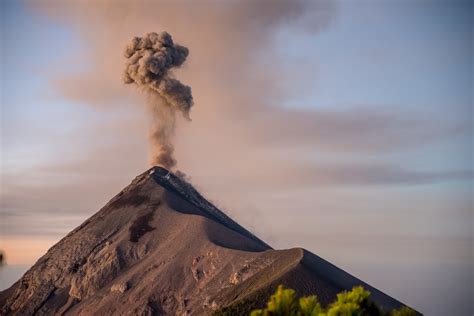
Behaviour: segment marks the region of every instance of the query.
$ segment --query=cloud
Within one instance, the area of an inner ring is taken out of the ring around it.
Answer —
[[[128,105],[131,111],[144,112],[140,98],[130,93],[120,80],[123,67],[122,49],[133,36],[154,30],[168,30],[177,42],[189,47],[190,53],[183,68],[176,70],[176,76],[193,87],[193,124],[181,124],[176,136],[176,156],[179,160],[178,168],[190,175],[199,189],[222,205],[238,210],[248,206],[242,197],[320,188],[334,189],[351,187],[420,185],[454,180],[461,181],[472,178],[472,171],[448,167],[444,170],[420,170],[408,160],[400,161],[388,158],[393,154],[401,154],[466,133],[473,126],[469,119],[459,121],[429,113],[408,111],[398,105],[386,106],[348,105],[334,109],[315,103],[311,110],[283,108],[280,102],[299,85],[299,80],[310,80],[297,76],[304,65],[297,61],[284,65],[275,48],[276,35],[281,28],[290,27],[292,31],[316,35],[330,26],[338,11],[333,2],[319,1],[254,1],[199,3],[136,1],[132,2],[98,1],[91,3],[76,1],[67,3],[51,2],[35,2],[29,3],[36,11],[71,26],[88,46],[87,52],[76,52],[85,66],[82,70],[51,69],[51,82],[58,93],[67,99],[98,109],[97,115],[107,117],[110,108]],[[39,177],[57,181],[57,174],[76,175],[67,180],[74,184],[63,187],[64,202],[82,200],[81,192],[92,191],[86,177],[99,178],[101,184],[91,195],[97,207],[146,167],[146,144],[143,140],[147,118],[143,115],[116,115],[117,121],[88,126],[83,132],[82,148],[87,154],[68,161],[56,161],[41,171]],[[37,208],[39,201],[28,199],[29,193],[37,189],[41,197],[56,196],[56,186],[43,190],[21,182],[15,191],[24,186],[22,197],[31,202],[24,207]],[[76,211],[90,214],[95,210],[91,204]],[[263,198],[252,206],[268,207]],[[54,203],[46,202],[39,208],[46,209]]]
[[[175,75],[194,88],[193,124],[182,124],[177,133],[176,156],[180,162],[178,167],[191,175],[208,174],[199,178],[199,184],[205,188],[213,186],[211,174],[224,179],[240,178],[253,184],[252,175],[262,174],[269,178],[296,175],[293,183],[352,185],[437,182],[455,178],[464,179],[463,171],[439,170],[420,172],[413,166],[387,160],[387,155],[407,151],[455,137],[469,130],[473,122],[451,120],[433,113],[407,111],[397,105],[387,106],[348,105],[334,109],[317,105],[311,110],[284,108],[278,103],[293,89],[287,78],[294,78],[297,86],[299,69],[304,65],[283,66],[274,45],[279,28],[290,27],[295,32],[316,34],[325,30],[337,16],[337,6],[329,1],[257,1],[198,3],[137,1],[133,2],[97,1],[92,4],[79,1],[65,4],[57,2],[35,2],[29,3],[36,11],[63,22],[75,29],[87,45],[87,51],[81,53],[87,67],[78,73],[57,69],[53,70],[52,82],[65,97],[101,109],[126,103],[137,111],[142,111],[139,98],[131,98],[129,90],[119,80],[123,67],[122,49],[134,35],[156,30],[168,30],[176,41],[191,49],[185,65]],[[132,124],[138,127],[129,137],[112,126],[98,126],[93,133],[118,143],[108,152],[93,155],[114,157],[112,150],[122,153],[137,152],[136,148],[128,150],[143,123],[143,117],[137,116]],[[343,163],[335,163],[331,158],[364,157],[378,158],[374,165],[361,165],[356,161],[342,159]],[[136,155],[115,155],[119,162],[113,162],[118,170],[122,156],[124,163],[141,163],[139,151]],[[235,189],[245,191],[245,182]],[[90,158],[85,166],[101,158]]]
[[[181,124],[176,136],[176,155],[181,169],[191,176],[195,186],[229,215],[276,247],[304,246],[344,268],[351,269],[351,262],[369,258],[386,269],[386,262],[413,262],[420,259],[453,261],[452,253],[463,254],[467,245],[457,248],[453,242],[440,243],[447,236],[471,237],[472,185],[473,172],[450,160],[442,144],[452,145],[472,130],[472,115],[442,116],[427,104],[426,111],[412,111],[415,106],[398,104],[392,99],[378,105],[345,104],[332,108],[313,99],[309,109],[284,108],[287,96],[318,88],[317,83],[326,80],[317,74],[317,54],[303,54],[312,60],[281,54],[281,49],[299,42],[298,52],[327,41],[316,41],[317,37],[335,22],[339,24],[337,2],[331,1],[125,1],[100,0],[96,1],[32,1],[28,3],[35,11],[72,28],[80,39],[76,52],[65,61],[54,61],[49,69],[49,80],[58,100],[92,107],[94,119],[86,122],[71,115],[44,122],[27,121],[20,142],[10,133],[9,138],[25,149],[12,168],[2,166],[0,233],[9,253],[32,248],[37,250],[20,261],[29,264],[51,244],[96,211],[147,167],[146,154],[148,145],[144,139],[149,122],[140,96],[122,84],[123,48],[133,36],[154,30],[170,32],[175,40],[191,50],[184,66],[176,71],[176,77],[193,87],[192,124]],[[395,285],[426,270],[424,263],[387,277],[385,282]],[[417,258],[403,252],[413,236],[434,238],[410,248]],[[63,120],[76,127],[67,130],[67,135],[55,129]],[[472,145],[463,143],[458,156],[471,155]],[[444,269],[426,275],[452,275],[453,269]],[[424,250],[428,244],[439,251],[427,256]],[[366,275],[369,282],[381,280],[371,272]],[[46,160],[35,153],[43,153],[46,140],[48,144]],[[50,240],[42,248],[31,240]],[[300,35],[314,43],[291,40]],[[402,290],[406,295],[413,300],[417,295]],[[364,16],[374,11],[363,6]],[[30,143],[43,150],[31,151]],[[380,69],[380,76],[386,76],[385,69]],[[25,242],[14,242],[21,235]],[[349,55],[355,64],[358,56]],[[45,41],[46,47],[58,47]],[[345,47],[344,43],[329,48]],[[338,51],[344,58],[349,53]]]
[[[469,131],[472,125],[468,118],[462,120],[439,116],[435,113],[430,114],[420,111],[405,112],[401,106],[380,106],[355,105],[342,107],[337,110],[332,110],[327,107],[315,110],[309,110],[277,108],[267,109],[269,111],[258,111],[249,115],[249,119],[244,122],[245,128],[250,128],[257,142],[267,146],[302,146],[325,151],[365,153],[398,151],[445,140],[464,134]]]
[[[317,33],[325,29],[337,13],[337,7],[330,2],[276,1],[270,4],[266,1],[199,4],[140,1],[134,3],[99,1],[94,4],[94,13],[90,13],[91,5],[80,2],[64,5],[60,4],[32,3],[37,9],[57,19],[63,19],[77,29],[89,46],[87,70],[78,74],[59,72],[52,79],[64,96],[99,108],[113,106],[118,102],[124,102],[129,94],[118,79],[122,68],[122,56],[116,53],[134,34],[141,34],[150,30],[168,30],[176,40],[192,49],[183,70],[178,70],[177,75],[193,87],[195,104],[193,125],[185,127],[182,137],[190,140],[181,142],[189,149],[177,148],[184,155],[190,155],[203,145],[202,133],[207,137],[206,144],[222,144],[222,139],[230,139],[245,146],[266,148],[304,146],[312,150],[349,151],[359,153],[370,152],[396,151],[452,137],[464,132],[470,128],[469,121],[459,122],[441,117],[437,117],[435,113],[409,112],[396,105],[388,106],[369,106],[347,105],[339,110],[296,110],[279,107],[278,101],[290,91],[281,88],[294,73],[282,73],[284,67],[278,68],[280,60],[273,48],[275,34],[281,26],[289,25],[297,32]],[[236,156],[245,149],[235,146]],[[298,73],[299,64],[288,71]],[[209,159],[200,162],[220,163]]]
[[[247,74],[246,69],[256,66],[254,57],[273,40],[273,31],[283,24],[297,24],[309,32],[316,32],[329,23],[334,13],[334,7],[331,1],[284,1],[278,0],[271,3],[265,1],[219,2],[204,4],[184,2],[152,1],[117,2],[111,1],[96,1],[92,4],[78,1],[66,3],[54,2],[29,2],[30,6],[36,10],[73,27],[82,37],[83,42],[87,43],[90,50],[81,54],[83,60],[87,63],[87,67],[78,73],[58,71],[56,83],[70,96],[92,103],[98,99],[104,102],[104,97],[109,98],[111,106],[124,93],[120,79],[123,60],[121,54],[111,53],[107,58],[99,59],[112,52],[119,52],[133,36],[154,30],[167,30],[178,41],[193,49],[187,63],[193,73],[184,72],[182,78],[188,82],[186,77],[192,77],[193,81],[190,85],[205,78],[208,83],[226,82],[219,87],[227,85],[231,81],[238,80]],[[254,82],[248,83],[241,81],[238,90],[252,86]],[[309,11],[317,12],[309,18],[303,19]]]
[[[134,84],[147,94],[148,105],[153,119],[153,123],[150,129],[149,136],[152,146],[151,165],[160,165],[169,169],[173,168],[177,163],[173,154],[174,150],[173,138],[175,133],[176,121],[176,112],[180,112],[187,120],[191,121],[189,113],[193,104],[191,88],[173,77],[172,68],[179,68],[185,61],[189,53],[187,48],[173,42],[171,35],[164,30],[160,33],[150,32],[141,37],[134,37],[125,49],[124,55],[126,59],[123,81],[127,84]]]

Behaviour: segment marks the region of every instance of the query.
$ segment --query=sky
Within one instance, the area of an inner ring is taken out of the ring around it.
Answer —
[[[192,122],[179,120],[175,137],[177,167],[190,177],[192,184],[223,211],[276,248],[303,247],[427,315],[473,314],[473,173],[473,4],[468,1],[275,1],[205,2],[115,1],[7,1],[1,1],[1,176],[0,247],[6,254],[7,266],[0,270],[0,286],[5,289],[57,241],[98,210],[137,175],[149,167],[147,130],[150,120],[144,96],[120,81],[124,65],[123,48],[133,36],[165,30],[191,51],[185,65],[174,74],[192,88],[195,104],[191,111]]]

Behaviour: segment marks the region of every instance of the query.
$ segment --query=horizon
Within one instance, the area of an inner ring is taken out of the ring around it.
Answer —
[[[189,48],[189,55],[181,68],[173,70],[176,78],[191,87],[195,105],[190,109],[191,122],[177,116],[174,143],[177,168],[203,196],[245,228],[276,249],[302,247],[386,293],[428,315],[456,314],[467,315],[474,311],[473,292],[473,126],[472,100],[473,74],[473,5],[470,1],[358,2],[338,1],[279,1],[272,5],[264,1],[223,3],[208,1],[198,5],[182,2],[103,2],[2,1],[1,116],[1,181],[0,248],[5,254],[7,266],[0,268],[0,290],[9,286],[55,243],[93,214],[149,166],[148,124],[153,120],[146,107],[147,96],[121,81],[125,60],[123,50],[132,37],[151,32],[169,31],[175,42]]]

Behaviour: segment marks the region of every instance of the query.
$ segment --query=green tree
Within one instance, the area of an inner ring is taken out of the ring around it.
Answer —
[[[325,309],[321,308],[316,296],[312,296],[302,297],[298,299],[294,290],[290,289],[285,289],[281,284],[277,289],[275,293],[271,296],[266,308],[255,310],[251,312],[250,316],[415,316],[419,314],[411,309],[405,306],[399,309],[385,312],[378,307],[375,303],[370,300],[370,293],[361,286],[355,287],[349,292],[345,291],[337,295],[337,299]]]
[[[299,301],[300,312],[299,315],[304,316],[317,316],[322,314],[322,310],[320,305],[315,295],[300,298]]]
[[[322,312],[320,304],[319,304],[316,296],[310,296],[297,299],[295,290],[289,289],[285,289],[281,284],[277,289],[276,293],[271,296],[266,308],[252,311],[251,316],[319,316]]]
[[[281,284],[277,289],[276,293],[271,296],[270,300],[267,304],[267,308],[256,310],[251,313],[251,316],[298,316],[299,307],[298,302],[296,298],[296,292],[291,289],[285,289]]]
[[[369,300],[370,293],[362,287],[358,286],[353,288],[350,292],[344,292],[337,294],[337,300],[330,305],[326,313],[327,316],[353,316],[372,315],[376,316],[381,314],[380,310],[373,302]]]

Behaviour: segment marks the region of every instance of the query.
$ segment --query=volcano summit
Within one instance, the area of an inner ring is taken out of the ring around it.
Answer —
[[[54,246],[18,281],[10,288],[0,293],[0,315],[205,315],[222,312],[235,316],[237,306],[241,313],[263,305],[279,283],[295,289],[301,295],[316,294],[322,304],[329,304],[339,292],[360,284],[372,293],[371,298],[384,308],[398,308],[403,304],[345,272],[319,257],[301,248],[275,250],[227,216],[204,198],[187,182],[164,168],[154,167],[136,178],[97,213],[71,232]]]

